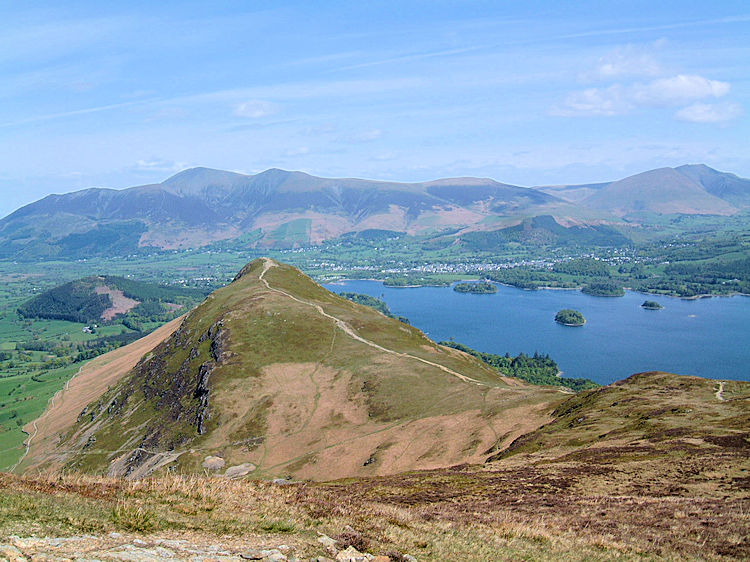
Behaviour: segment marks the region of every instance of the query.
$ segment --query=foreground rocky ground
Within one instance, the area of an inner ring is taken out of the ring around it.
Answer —
[[[376,555],[360,552],[353,546],[342,547],[339,541],[322,534],[317,539],[323,555],[300,558],[300,550],[310,550],[293,544],[259,544],[236,541],[222,543],[201,541],[195,536],[191,540],[150,536],[143,538],[129,534],[112,532],[105,536],[86,535],[66,537],[45,538],[10,536],[8,542],[0,545],[0,561],[15,562],[38,561],[133,561],[164,562],[178,560],[189,560],[195,562],[240,562],[251,560],[266,562],[293,562],[304,560],[315,562],[389,562],[396,559],[405,562],[417,562],[415,557],[394,552],[387,555]]]

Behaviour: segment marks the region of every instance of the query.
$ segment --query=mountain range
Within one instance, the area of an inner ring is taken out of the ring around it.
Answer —
[[[121,190],[96,188],[60,195],[51,195],[17,210],[0,221],[0,257],[19,259],[124,254],[146,249],[172,249],[200,247],[221,240],[235,240],[247,247],[297,247],[317,244],[348,233],[372,230],[387,230],[416,235],[441,233],[448,230],[462,234],[474,232],[497,232],[539,217],[553,218],[552,230],[576,228],[587,239],[598,238],[588,228],[638,226],[648,214],[732,215],[750,208],[750,181],[700,164],[653,170],[608,183],[528,188],[505,184],[486,178],[454,178],[418,183],[404,183],[351,179],[318,178],[305,173],[271,169],[254,176],[204,168],[187,169],[158,184],[139,186]]]

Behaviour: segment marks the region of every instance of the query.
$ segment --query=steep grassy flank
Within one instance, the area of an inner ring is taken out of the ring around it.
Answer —
[[[747,487],[750,464],[750,382],[720,381],[655,372],[637,374],[612,385],[580,393],[561,403],[553,412],[554,421],[516,440],[505,450],[494,456],[493,460],[517,458],[518,462],[529,463],[560,461],[605,464],[632,462],[668,461],[663,466],[675,468],[679,461],[696,460],[702,457],[714,459],[701,470],[719,469],[724,464],[735,468],[722,472],[728,484]],[[678,487],[697,483],[694,478],[677,478],[671,483]]]
[[[72,469],[139,476],[164,467],[199,472],[207,455],[221,457],[227,466],[242,466],[255,475],[291,475],[313,478],[389,473],[420,467],[434,467],[468,461],[481,462],[489,451],[548,420],[547,413],[562,397],[556,390],[533,387],[503,376],[466,353],[438,346],[415,328],[330,293],[293,267],[258,259],[243,269],[232,284],[217,291],[186,317],[180,328],[135,367],[132,374],[81,412],[78,423],[65,435],[59,449],[74,452],[65,465]]]
[[[142,356],[150,351],[176,329],[181,319],[178,318],[132,343],[100,356],[85,364],[75,365],[77,371],[72,379],[70,371],[58,371],[59,375],[54,380],[58,383],[43,391],[38,385],[28,387],[27,392],[35,398],[27,402],[35,408],[24,420],[25,437],[17,436],[17,457],[13,459],[14,464],[23,450],[22,441],[28,448],[28,452],[15,470],[22,471],[26,466],[35,465],[40,458],[46,458],[56,447],[60,433],[64,432],[74,424],[78,415],[85,406],[113,386],[132,369]],[[58,391],[52,405],[45,410],[48,398]],[[44,382],[55,373],[54,371],[39,377]]]

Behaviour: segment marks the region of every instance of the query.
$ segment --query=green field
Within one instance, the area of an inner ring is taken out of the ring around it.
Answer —
[[[41,415],[46,407],[49,400],[78,370],[83,363],[55,369],[5,377],[0,380],[0,470],[6,470],[16,463],[24,451],[23,442],[26,437],[21,428]]]

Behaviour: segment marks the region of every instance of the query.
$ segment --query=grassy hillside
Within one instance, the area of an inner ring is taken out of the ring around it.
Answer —
[[[566,227],[558,223],[554,217],[546,215],[523,220],[520,224],[496,230],[472,232],[462,234],[459,238],[463,246],[470,250],[483,251],[497,249],[510,243],[539,244],[553,246],[622,246],[630,244],[630,240],[615,228],[605,225],[577,226]]]
[[[627,460],[650,460],[661,457],[714,458],[714,468],[725,462],[735,465],[734,484],[740,488],[747,485],[747,475],[742,475],[750,466],[740,467],[750,459],[750,382],[721,381],[653,372],[634,375],[627,379],[602,388],[586,391],[569,398],[553,410],[554,421],[518,439],[494,458],[506,459],[516,456],[523,457],[523,462],[536,462],[551,458],[578,461],[612,463],[622,456]],[[682,487],[689,482],[676,479],[673,485]],[[725,478],[730,478],[731,472],[722,472]],[[705,465],[702,470],[710,470],[710,465]]]
[[[243,466],[256,475],[295,475],[313,478],[388,473],[409,469],[483,460],[485,450],[501,445],[532,425],[544,423],[551,404],[562,398],[558,390],[529,386],[504,376],[467,354],[436,345],[415,328],[326,291],[296,269],[267,260],[256,260],[242,271],[232,284],[215,292],[188,316],[173,336],[161,344],[115,387],[84,410],[77,424],[65,433],[60,448],[73,453],[65,464],[70,469],[137,475],[169,467],[175,470],[202,471],[207,457],[219,457],[225,466]],[[452,430],[459,423],[463,432]]]

